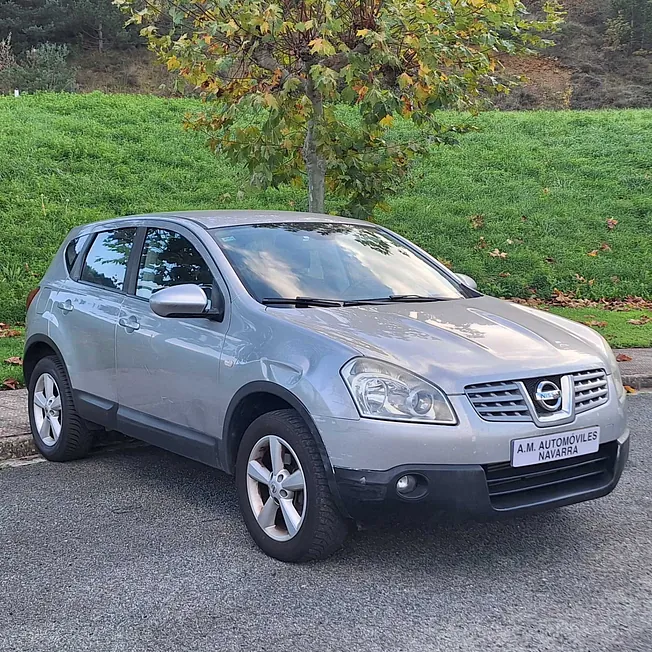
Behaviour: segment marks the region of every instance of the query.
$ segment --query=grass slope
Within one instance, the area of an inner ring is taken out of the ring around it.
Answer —
[[[431,158],[417,165],[401,193],[390,198],[391,212],[378,212],[373,219],[402,233],[461,272],[474,276],[483,291],[501,296],[549,296],[555,288],[594,298],[652,294],[652,110],[497,113],[485,114],[477,121],[481,131],[461,137],[459,146],[435,149]],[[66,232],[75,224],[126,214],[148,211],[200,208],[245,208],[306,209],[306,192],[288,188],[263,192],[244,192],[245,174],[209,152],[201,135],[182,130],[182,114],[201,108],[196,101],[95,93],[88,95],[44,95],[0,98],[0,319],[19,322],[24,316],[24,297],[43,273]],[[408,126],[397,127],[396,137],[411,137]],[[474,229],[470,217],[481,214],[482,227]],[[613,231],[606,227],[609,218],[619,220]],[[490,256],[494,249],[507,254],[506,258]]]

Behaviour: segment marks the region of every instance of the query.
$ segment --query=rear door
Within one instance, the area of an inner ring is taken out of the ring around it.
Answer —
[[[125,295],[128,263],[133,250],[137,229],[130,227],[105,230],[91,235],[77,261],[74,261],[71,276],[53,298],[52,310],[51,335],[59,347],[69,372],[72,385],[83,414],[89,418],[94,416],[88,412],[94,407],[100,411],[97,420],[104,421],[102,415],[117,403],[115,337],[120,311]]]
[[[124,430],[155,444],[211,464],[220,425],[223,420],[218,401],[220,359],[230,315],[230,306],[227,300],[224,319],[220,322],[205,318],[162,318],[150,309],[149,299],[157,290],[175,285],[189,283],[200,285],[209,296],[218,292],[228,298],[227,289],[212,258],[197,237],[187,228],[167,224],[163,226],[152,225],[147,229],[132,288],[122,304],[116,338],[119,406],[118,418]]]

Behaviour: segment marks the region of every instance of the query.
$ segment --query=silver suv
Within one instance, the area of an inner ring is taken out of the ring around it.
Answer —
[[[203,211],[126,217],[76,228],[67,237],[30,302],[24,368],[29,390],[31,427],[37,447],[48,460],[67,461],[87,454],[96,431],[115,430],[235,475],[241,511],[252,538],[267,554],[287,562],[323,558],[342,545],[349,523],[378,508],[448,509],[478,517],[556,507],[604,496],[616,486],[629,452],[625,397],[616,361],[606,341],[593,330],[550,314],[479,294],[472,279],[452,272],[401,236],[369,223],[316,214],[243,211]]]

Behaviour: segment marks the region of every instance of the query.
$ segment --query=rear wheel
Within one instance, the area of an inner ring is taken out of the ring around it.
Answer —
[[[342,546],[347,533],[347,524],[334,503],[318,448],[307,425],[294,410],[279,410],[261,416],[249,426],[240,445],[236,466],[236,480],[241,511],[252,538],[265,553],[282,561],[299,562],[325,558]]]
[[[31,431],[36,447],[43,456],[52,461],[66,461],[86,456],[92,444],[92,434],[81,417],[77,413],[73,402],[71,389],[64,366],[57,357],[49,356],[38,361],[30,377],[29,388],[29,415]]]

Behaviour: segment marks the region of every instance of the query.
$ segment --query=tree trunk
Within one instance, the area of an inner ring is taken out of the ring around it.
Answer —
[[[319,154],[317,150],[316,133],[323,118],[323,99],[320,93],[315,90],[311,80],[307,82],[306,93],[312,104],[312,116],[308,123],[303,150],[303,154],[307,172],[308,182],[309,212],[324,213],[325,184],[326,162]]]
[[[104,50],[104,43],[103,26],[102,22],[100,22],[97,30],[98,46],[98,50],[101,54]]]

